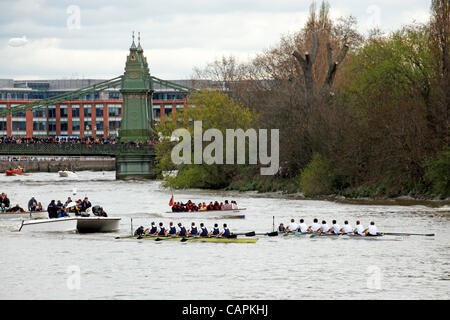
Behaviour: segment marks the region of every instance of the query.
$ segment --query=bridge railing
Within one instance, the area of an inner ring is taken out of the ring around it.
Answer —
[[[3,155],[56,155],[60,156],[65,155],[69,156],[92,155],[114,156],[122,154],[153,155],[155,152],[153,146],[149,145],[121,144],[90,144],[88,145],[80,143],[72,144],[67,143],[57,144],[42,144],[38,143],[34,144],[18,144],[0,143],[0,154]]]

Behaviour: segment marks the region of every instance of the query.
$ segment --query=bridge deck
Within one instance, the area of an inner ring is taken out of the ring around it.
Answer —
[[[145,145],[137,146],[133,144],[94,144],[90,145],[82,144],[0,144],[0,155],[8,155],[51,156],[108,156],[115,157],[119,155],[145,155],[154,156],[155,154],[154,146]]]

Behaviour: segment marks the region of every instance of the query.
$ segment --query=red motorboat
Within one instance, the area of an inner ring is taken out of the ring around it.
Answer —
[[[7,176],[12,176],[18,174],[23,174],[23,168],[21,167],[18,168],[13,170],[6,170],[5,172]]]

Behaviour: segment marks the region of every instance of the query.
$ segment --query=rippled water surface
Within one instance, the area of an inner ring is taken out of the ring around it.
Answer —
[[[75,180],[60,177],[55,173],[34,173],[29,176],[9,177],[0,175],[0,192],[6,192],[12,203],[25,207],[30,197],[34,196],[46,206],[52,199],[65,201],[69,195],[76,199],[88,196],[92,203],[102,205],[110,216],[121,217],[121,232],[101,234],[29,233],[17,232],[21,218],[0,215],[0,299],[450,299],[450,245],[448,208],[434,209],[423,206],[399,206],[353,205],[322,201],[287,200],[279,197],[249,193],[191,190],[175,192],[175,201],[201,201],[233,199],[248,209],[244,220],[221,220],[216,222],[228,223],[233,232],[257,231],[262,232],[272,231],[273,221],[287,223],[291,217],[305,219],[309,224],[313,218],[355,222],[358,218],[366,226],[370,220],[375,220],[380,231],[424,233],[436,233],[435,237],[386,237],[371,240],[353,239],[262,237],[256,244],[186,243],[171,241],[115,240],[116,235],[131,233],[131,220],[135,229],[140,224],[148,226],[151,221],[169,223],[162,213],[169,209],[170,192],[160,187],[160,182],[127,182],[114,180],[114,172],[80,172]],[[204,220],[208,227],[216,220]],[[191,219],[182,219],[182,223],[189,224]],[[79,269],[79,283],[75,277]]]

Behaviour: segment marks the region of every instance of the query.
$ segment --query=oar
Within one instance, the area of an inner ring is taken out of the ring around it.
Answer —
[[[397,235],[402,236],[400,235],[409,236],[429,236],[431,237],[436,235],[433,233],[428,234],[410,233],[386,232],[381,232],[378,234],[387,235]]]
[[[251,237],[256,235],[255,231],[250,231],[252,232],[242,233],[235,233],[233,234],[237,236],[239,235],[243,235],[247,237]]]
[[[260,235],[272,237],[274,236],[278,236],[278,232],[276,231],[272,232],[266,233],[256,233],[253,235]]]

